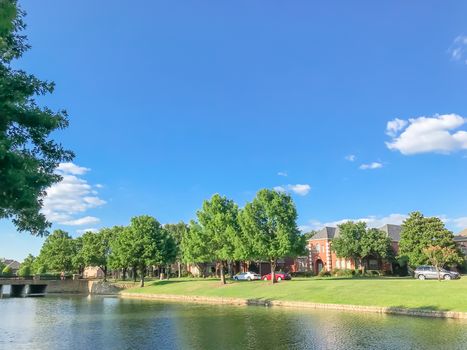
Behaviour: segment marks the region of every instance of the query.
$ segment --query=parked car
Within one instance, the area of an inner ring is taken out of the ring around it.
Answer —
[[[426,265],[425,265],[417,267],[414,271],[414,278],[416,278],[420,280],[431,279],[438,279],[438,273],[435,267],[434,266]],[[446,280],[456,279],[460,278],[460,277],[459,273],[451,271],[441,268],[440,271],[440,277]]]
[[[262,276],[256,273],[252,272],[247,271],[249,272],[242,272],[235,275],[233,277],[234,280],[245,280],[249,281],[254,280],[260,280]]]
[[[292,278],[290,274],[282,272],[275,272],[275,277],[277,281],[286,280],[291,280]],[[271,279],[272,278],[271,273],[268,274],[263,276],[262,279],[266,281]]]

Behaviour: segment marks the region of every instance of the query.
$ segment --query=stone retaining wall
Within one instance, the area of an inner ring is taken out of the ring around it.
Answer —
[[[126,298],[172,301],[178,301],[194,303],[222,304],[235,305],[243,305],[274,306],[300,308],[323,309],[328,309],[341,311],[364,312],[387,314],[406,315],[411,316],[462,319],[467,319],[467,312],[443,311],[420,309],[413,309],[394,307],[363,306],[357,305],[350,305],[332,304],[305,302],[284,301],[261,299],[249,299],[233,298],[213,297],[190,296],[178,295],[152,294],[121,292],[119,296]]]

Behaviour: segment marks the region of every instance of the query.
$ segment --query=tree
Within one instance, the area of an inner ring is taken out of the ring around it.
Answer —
[[[364,260],[371,256],[377,256],[383,259],[392,259],[394,254],[392,248],[391,244],[391,240],[385,232],[381,230],[374,228],[370,228],[365,232],[360,241],[360,252],[362,260]],[[364,271],[364,264],[363,266],[363,273]]]
[[[12,61],[19,58],[29,47],[26,41],[26,37],[19,33],[26,27],[23,21],[24,12],[17,6],[17,0],[0,0],[0,7],[0,171],[0,218],[10,218],[19,231],[28,231],[35,235],[44,235],[50,226],[45,217],[40,211],[47,188],[62,179],[54,171],[61,161],[71,161],[74,155],[70,151],[63,149],[61,145],[50,138],[51,133],[56,130],[66,128],[68,124],[67,113],[63,110],[55,112],[48,108],[38,106],[35,97],[52,93],[54,89],[54,83],[40,80],[34,76],[23,71],[12,69]]]
[[[183,237],[186,233],[189,228],[183,221],[176,224],[168,224],[164,225],[164,229],[168,232],[173,239],[175,244],[176,250],[176,255],[175,259],[177,263],[178,267],[178,277],[181,278],[181,271],[182,253],[181,244]]]
[[[121,232],[122,228],[118,226],[111,228],[105,228],[97,232],[87,232],[82,235],[82,246],[79,254],[86,266],[97,266],[101,268],[104,273],[104,281],[107,281],[107,272],[109,261],[109,257],[111,250],[111,243],[112,239]]]
[[[272,283],[275,283],[275,271],[278,258],[289,256],[296,256],[302,249],[303,240],[296,223],[297,213],[292,198],[287,194],[265,189],[259,191],[253,201],[247,204],[240,214],[240,224],[243,231],[249,242],[252,246],[254,256],[263,259],[268,259],[271,267]]]
[[[191,220],[189,226],[188,230],[185,231],[182,237],[181,245],[182,257],[182,261],[187,264],[196,264],[201,272],[203,277],[205,277],[205,263],[212,260],[208,237],[202,226],[193,220]]]
[[[231,200],[218,194],[214,194],[210,199],[203,202],[202,209],[197,212],[197,216],[200,224],[205,234],[207,235],[209,248],[213,259],[220,265],[221,284],[226,284],[224,268],[228,260],[234,259],[234,238],[240,231],[238,220],[238,206]]]
[[[46,266],[48,270],[59,271],[65,272],[73,269],[73,257],[75,256],[76,252],[74,241],[68,233],[62,230],[56,230],[47,237],[40,251],[38,258],[38,266]]]
[[[444,248],[449,248],[456,249],[455,243],[453,239],[453,233],[445,228],[444,224],[439,218],[433,217],[425,217],[419,212],[414,212],[409,214],[409,217],[402,223],[401,238],[399,244],[399,257],[407,257],[409,266],[414,267],[428,263],[428,258],[423,250],[431,246],[438,246]]]
[[[136,282],[136,268],[137,270],[136,262],[137,264],[136,257],[133,256],[133,252],[131,244],[131,231],[125,227],[124,227],[120,233],[110,242],[111,252],[109,258],[109,266],[114,269],[123,269],[123,280],[127,279],[126,278],[127,271],[129,268],[133,269],[133,277]]]
[[[18,276],[25,277],[29,276],[31,275],[35,265],[35,257],[31,254],[29,254],[24,260],[21,264],[20,268],[18,272]]]
[[[363,264],[362,260],[363,258],[361,242],[366,233],[367,229],[365,222],[357,222],[349,221],[342,224],[338,225],[339,231],[339,236],[333,239],[331,245],[331,249],[335,252],[337,257],[342,258],[351,259],[355,262],[355,266],[360,266],[363,270]]]
[[[141,281],[140,286],[144,287],[144,279],[147,266],[154,265],[159,263],[164,260],[165,249],[167,249],[166,242],[166,234],[160,224],[155,218],[145,215],[132,218],[129,226],[124,230],[122,237],[124,245],[116,247],[122,250],[122,256],[126,262],[139,269]]]
[[[10,266],[5,266],[2,271],[2,276],[9,277],[13,276],[12,275],[12,270]]]
[[[429,262],[436,268],[438,276],[438,280],[441,281],[441,275],[440,270],[447,264],[462,264],[463,260],[457,249],[454,249],[450,247],[432,246],[423,249],[423,252],[426,256]]]

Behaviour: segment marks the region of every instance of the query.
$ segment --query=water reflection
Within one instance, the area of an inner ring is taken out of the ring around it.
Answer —
[[[302,310],[256,307],[236,307],[213,305],[193,305],[132,300],[102,297],[81,297],[73,296],[0,300],[0,349],[203,349],[398,349],[465,349],[467,341],[467,321],[416,318],[387,315],[350,313],[331,311]]]

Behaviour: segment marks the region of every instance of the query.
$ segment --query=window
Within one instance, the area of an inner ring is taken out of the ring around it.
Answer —
[[[379,267],[378,260],[376,259],[369,259],[369,269],[372,270],[377,270]]]

